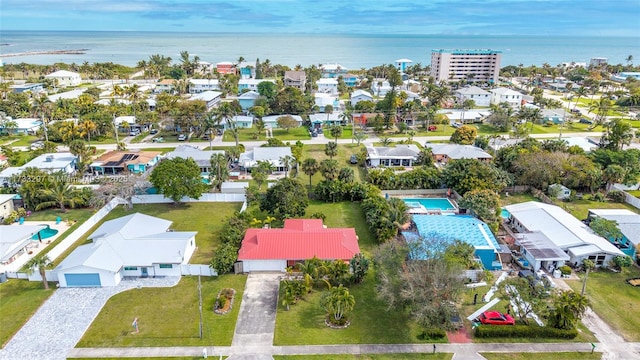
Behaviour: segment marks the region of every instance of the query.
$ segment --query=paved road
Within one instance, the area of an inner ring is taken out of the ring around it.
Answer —
[[[120,292],[141,286],[148,287],[155,287],[174,286],[179,281],[179,277],[167,277],[167,278],[124,280],[116,287],[91,288],[65,288],[57,289],[53,295],[42,305],[34,315],[16,334],[0,352],[0,359],[7,360],[41,359],[54,360],[64,360],[68,351],[73,348],[83,335],[109,298]],[[25,281],[23,280],[9,280],[13,281]]]

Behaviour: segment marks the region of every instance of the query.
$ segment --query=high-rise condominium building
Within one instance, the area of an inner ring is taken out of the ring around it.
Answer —
[[[433,49],[431,57],[431,74],[437,82],[444,81],[455,82],[463,79],[472,82],[485,82],[494,83],[498,81],[501,57],[501,51],[486,49]]]

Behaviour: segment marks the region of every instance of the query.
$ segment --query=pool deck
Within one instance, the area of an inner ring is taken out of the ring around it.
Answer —
[[[47,248],[49,244],[54,241],[68,230],[70,226],[66,222],[62,221],[58,224],[54,221],[24,221],[24,225],[49,225],[51,229],[59,230],[57,234],[40,242],[35,240],[30,244],[28,246],[28,251],[32,252],[31,254],[27,253],[24,253],[19,256],[11,263],[4,265],[0,265],[0,272],[10,271],[11,272],[15,272],[21,269],[24,264]],[[8,226],[21,226],[19,223],[15,223]]]

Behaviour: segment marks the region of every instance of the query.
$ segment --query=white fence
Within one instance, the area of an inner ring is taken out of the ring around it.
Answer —
[[[195,199],[184,197],[180,202],[245,202],[246,196],[243,194],[204,193],[199,199]],[[155,194],[151,195],[139,195],[132,198],[133,204],[143,204],[166,203],[172,203],[173,200],[164,196],[160,194]]]
[[[640,199],[626,192],[624,188],[618,184],[614,184],[613,187],[614,190],[622,191],[625,195],[625,202],[635,207],[636,208],[640,209]]]
[[[182,275],[190,275],[213,276],[218,276],[217,272],[213,269],[206,265],[194,264],[182,264],[181,269]]]
[[[94,226],[102,220],[113,208],[122,203],[122,200],[118,198],[114,198],[108,203],[77,228],[55,247],[48,252],[47,254],[50,260],[53,261],[59,257],[63,253]]]

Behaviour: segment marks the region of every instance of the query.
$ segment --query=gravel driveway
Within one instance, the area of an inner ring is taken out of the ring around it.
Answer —
[[[118,286],[98,288],[65,288],[57,289],[53,295],[43,304],[29,321],[23,326],[0,352],[0,359],[14,360],[37,359],[65,360],[68,351],[74,347],[111,296],[123,291],[140,286],[145,287],[168,287],[176,285],[180,279],[179,277],[168,277],[164,278],[154,278],[123,280]]]

